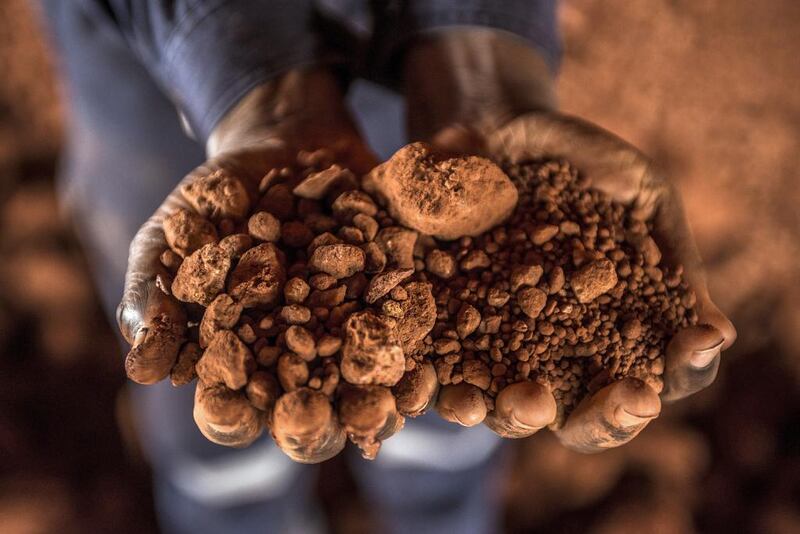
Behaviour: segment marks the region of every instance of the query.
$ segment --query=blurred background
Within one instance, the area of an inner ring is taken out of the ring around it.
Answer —
[[[558,86],[562,109],[598,123],[628,139],[656,159],[679,184],[709,272],[712,294],[740,330],[737,345],[725,355],[719,378],[711,388],[678,405],[666,407],[662,416],[628,446],[594,456],[577,455],[560,447],[548,433],[514,443],[516,468],[505,484],[508,532],[743,532],[800,533],[800,157],[800,3],[795,0],[649,0],[562,0],[560,16],[566,52]],[[0,341],[0,532],[7,534],[51,532],[156,532],[147,469],[131,436],[121,352],[115,334],[99,307],[88,269],[68,219],[59,213],[54,181],[63,121],[54,66],[37,14],[29,0],[0,1]],[[340,460],[325,464],[319,490],[335,532],[371,532],[374,526]]]

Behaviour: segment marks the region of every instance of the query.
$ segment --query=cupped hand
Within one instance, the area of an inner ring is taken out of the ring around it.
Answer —
[[[662,253],[662,261],[671,266],[682,265],[686,279],[697,298],[698,325],[687,327],[676,333],[667,346],[665,357],[664,388],[660,395],[663,400],[672,401],[688,396],[710,385],[716,377],[721,351],[728,348],[737,336],[732,324],[712,301],[707,288],[705,272],[678,193],[675,188],[640,151],[602,128],[580,119],[551,112],[539,112],[517,117],[488,138],[487,148],[495,157],[514,162],[543,157],[563,157],[575,165],[590,181],[593,186],[635,210],[638,218],[652,223],[654,238]],[[582,402],[558,433],[562,441],[580,450],[594,450],[617,445],[631,440],[660,410],[660,402],[653,388],[630,378],[610,385]]]
[[[634,437],[661,412],[661,400],[672,401],[686,397],[710,385],[716,377],[721,351],[730,347],[737,335],[733,325],[712,301],[707,288],[705,272],[685,215],[680,197],[672,184],[663,177],[640,151],[612,134],[586,121],[553,112],[532,112],[518,117],[481,139],[485,153],[498,160],[514,163],[543,158],[564,158],[576,166],[590,181],[591,185],[634,210],[639,218],[652,223],[654,238],[662,253],[662,261],[671,266],[683,265],[685,278],[696,295],[697,325],[687,327],[676,333],[667,346],[665,355],[664,388],[660,395],[648,385],[634,378],[624,378],[603,388],[581,402],[557,433],[562,442],[573,449],[590,452],[624,444]],[[512,437],[529,435],[552,422],[555,416],[555,405],[544,385],[519,383],[508,387],[498,395],[495,410],[486,417],[486,424],[502,435]],[[449,405],[456,403],[470,404],[467,395],[454,399],[444,390],[441,395]],[[458,136],[451,132],[446,135],[451,151]],[[470,143],[475,143],[475,136],[469,136]]]
[[[207,142],[208,160],[187,175],[139,230],[131,243],[123,296],[117,311],[120,330],[131,347],[124,363],[128,377],[137,383],[150,384],[160,381],[169,375],[187,335],[187,318],[184,305],[169,293],[169,273],[160,260],[161,254],[167,247],[163,226],[163,219],[179,210],[197,211],[183,194],[184,187],[199,178],[219,171],[241,179],[249,195],[257,194],[259,181],[270,169],[278,169],[295,162],[298,152],[325,148],[337,162],[357,173],[364,173],[375,165],[375,158],[361,138],[347,112],[339,85],[332,75],[320,68],[290,72],[253,90],[223,118]],[[259,411],[249,403],[243,390],[230,390],[223,384],[197,383],[194,414],[198,427],[211,441],[230,446],[245,446],[258,437],[271,415]],[[282,439],[279,443],[289,455],[300,461],[315,462],[331,456],[344,446],[341,427],[334,417],[322,436],[319,428],[314,436],[294,435],[294,429],[277,429]]]
[[[661,401],[675,401],[711,385],[717,374],[721,351],[731,346],[737,336],[733,325],[711,300],[706,284],[705,272],[676,189],[638,149],[590,122],[555,112],[551,72],[540,56],[521,41],[493,32],[464,30],[448,32],[424,41],[409,52],[406,61],[406,89],[409,100],[409,130],[414,140],[425,140],[451,152],[479,154],[510,163],[543,158],[562,158],[571,162],[598,189],[635,210],[638,218],[652,223],[653,236],[662,253],[662,261],[671,266],[683,265],[685,278],[696,295],[697,324],[678,331],[666,347],[663,391],[658,394],[652,387],[633,377],[616,381],[583,400],[556,432],[563,444],[578,451],[593,452],[625,444],[638,434],[661,411]],[[533,382],[511,384],[498,394],[492,413],[476,403],[474,387],[463,384],[441,388],[437,408],[446,419],[469,426],[482,422],[504,437],[525,437],[554,422],[557,407],[548,387]],[[442,75],[429,77],[433,67]]]

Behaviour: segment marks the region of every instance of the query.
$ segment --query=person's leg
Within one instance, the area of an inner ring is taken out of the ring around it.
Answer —
[[[93,14],[80,12],[80,2],[48,1],[51,26],[62,46],[60,62],[67,77],[70,120],[60,177],[64,203],[75,220],[109,319],[114,324],[115,306],[121,297],[129,244],[137,229],[172,190],[183,175],[205,159],[202,148],[184,136],[175,110],[116,36],[105,34],[93,24]],[[214,445],[201,435],[192,419],[194,384],[174,389],[167,381],[154,386],[132,386],[130,390],[138,436],[154,471],[156,506],[163,531],[181,533],[314,532],[311,496],[316,469],[291,462],[266,435],[249,448],[238,450]]]
[[[502,480],[506,464],[500,438],[484,427],[464,428],[445,421],[435,413],[429,413],[416,419],[408,419],[403,430],[384,442],[376,460],[371,461],[355,458],[350,462],[365,498],[374,505],[380,519],[392,534],[430,534],[449,532],[484,534],[500,531]]]
[[[284,455],[266,434],[249,447],[242,449],[230,449],[213,444],[200,434],[193,421],[191,411],[194,386],[175,388],[165,382],[152,386],[134,386],[131,392],[141,439],[148,456],[154,462],[156,507],[160,524],[164,532],[193,534],[282,532],[304,533],[320,531],[321,517],[311,502],[317,471],[316,467],[297,464]]]

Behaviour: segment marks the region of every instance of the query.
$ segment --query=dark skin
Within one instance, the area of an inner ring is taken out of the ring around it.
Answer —
[[[656,239],[666,261],[684,266],[685,275],[695,291],[700,325],[678,332],[667,347],[664,389],[660,393],[636,379],[622,379],[585,398],[556,433],[566,446],[586,453],[626,444],[660,413],[661,402],[678,400],[708,386],[715,379],[721,354],[736,338],[735,328],[710,299],[701,261],[677,193],[641,152],[612,134],[588,122],[556,112],[552,77],[539,54],[519,39],[489,30],[469,29],[443,32],[415,43],[403,58],[410,140],[425,140],[448,151],[478,154],[513,161],[545,156],[566,158],[590,178],[594,187],[633,207],[643,219],[653,221]],[[252,91],[222,120],[207,142],[208,161],[184,178],[190,180],[222,166],[247,180],[257,180],[270,168],[282,166],[298,149],[333,148],[338,160],[358,173],[368,171],[376,162],[346,110],[343,93],[332,75],[323,69],[295,70]],[[180,305],[155,287],[155,279],[162,269],[158,257],[165,244],[161,222],[166,214],[188,206],[177,188],[135,237],[131,247],[125,293],[118,312],[120,328],[135,350],[140,376],[130,375],[133,380],[151,384],[167,375],[173,355],[158,354],[159,343],[146,343],[154,318],[164,313],[179,321]],[[510,385],[497,399],[495,412],[484,414],[466,387],[446,386],[438,392],[437,409],[445,418],[469,426],[482,422],[504,437],[525,437],[552,423],[555,417],[555,401],[546,387],[531,383]],[[331,456],[325,445],[321,449],[303,448],[303,461],[312,462]],[[421,393],[432,398],[437,392],[434,386]],[[225,443],[237,444],[235,429]]]

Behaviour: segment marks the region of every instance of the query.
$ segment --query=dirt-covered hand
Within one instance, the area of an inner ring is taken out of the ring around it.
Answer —
[[[294,70],[251,91],[225,116],[207,141],[208,160],[188,174],[140,229],[131,243],[123,296],[117,314],[120,330],[131,346],[125,365],[129,378],[141,384],[155,383],[168,376],[186,339],[187,321],[185,306],[173,294],[170,273],[162,260],[162,254],[168,247],[163,220],[182,211],[187,212],[185,224],[192,224],[192,214],[199,214],[213,221],[242,219],[247,216],[250,196],[257,194],[259,182],[267,172],[293,162],[300,150],[312,151],[321,148],[329,150],[337,161],[360,174],[375,166],[375,159],[361,139],[345,107],[339,84],[331,74],[321,69]],[[197,390],[194,414],[201,431],[212,441],[232,446],[245,446],[259,436],[268,416],[250,405],[243,390],[231,390],[223,384],[200,383]],[[326,432],[336,436],[317,436],[314,444],[303,443],[302,436],[292,436],[290,430],[280,443],[290,456],[309,463],[331,455],[330,447],[343,447],[340,427],[334,415]],[[211,176],[219,182],[215,199],[193,190],[196,180]],[[207,243],[200,236],[196,242],[180,244],[189,254]]]
[[[516,118],[487,138],[487,148],[494,157],[514,162],[543,157],[562,157],[570,161],[586,175],[592,186],[610,195],[612,199],[630,206],[638,219],[652,223],[653,235],[666,265],[683,265],[685,277],[695,294],[699,324],[679,331],[667,346],[665,358],[664,387],[660,398],[671,401],[685,397],[711,384],[716,376],[722,350],[728,348],[737,336],[732,324],[712,301],[707,288],[704,269],[677,192],[672,184],[664,178],[641,152],[612,134],[586,121],[552,112],[534,112]],[[588,451],[611,447],[628,441],[660,412],[660,402],[656,391],[635,379],[630,378],[608,386],[582,402],[559,432],[560,440],[576,449]]]
[[[735,328],[710,298],[701,261],[676,190],[636,148],[594,124],[555,112],[552,79],[546,64],[532,48],[500,33],[481,30],[454,30],[424,41],[411,49],[406,58],[406,89],[409,100],[409,130],[414,139],[426,140],[453,152],[482,154],[499,161],[513,163],[542,158],[566,158],[590,180],[591,185],[632,208],[638,218],[652,224],[653,236],[667,265],[683,265],[684,275],[695,294],[699,324],[679,331],[668,344],[665,357],[664,387],[660,394],[636,378],[626,378],[609,385],[583,400],[557,432],[564,445],[588,453],[624,444],[637,435],[661,410],[661,399],[671,401],[683,398],[711,384],[716,376],[722,350],[728,348],[736,338]],[[487,415],[472,385],[445,386],[439,394],[438,409],[446,418],[469,426],[482,421],[505,437],[525,437],[552,423],[556,415],[556,404],[546,387],[533,383],[518,383],[505,388],[497,397],[494,411]],[[429,77],[432,68],[443,75]]]

